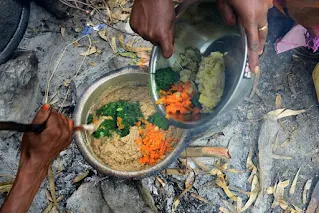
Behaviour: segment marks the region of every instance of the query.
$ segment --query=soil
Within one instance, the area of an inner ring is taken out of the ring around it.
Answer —
[[[151,167],[148,165],[139,164],[138,160],[142,155],[138,146],[135,141],[139,136],[138,127],[134,126],[130,128],[129,136],[121,137],[115,133],[109,138],[105,137],[100,139],[92,138],[91,144],[93,150],[100,160],[101,161],[113,169],[124,171],[137,171],[145,169]],[[133,83],[125,83],[125,85],[121,85],[107,91],[103,96],[102,100],[97,102],[92,108],[93,112],[101,106],[110,102],[121,100],[136,102],[136,101],[140,102],[142,112],[145,118],[146,119],[155,112],[155,108],[152,102],[151,96],[149,94],[147,86],[143,85],[137,85]],[[182,130],[178,131],[175,127],[170,127],[170,129],[166,131],[166,136],[169,137],[179,139],[182,133]]]

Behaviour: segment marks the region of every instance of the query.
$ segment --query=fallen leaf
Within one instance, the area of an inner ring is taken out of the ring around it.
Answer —
[[[97,50],[95,46],[91,46],[86,52],[79,54],[82,56],[88,56],[97,52]]]
[[[65,27],[61,27],[60,32],[61,32],[61,36],[65,39],[66,35],[66,31]]]
[[[94,62],[89,62],[89,63],[91,66],[96,67],[98,65]]]
[[[228,172],[238,174],[247,172],[247,170],[239,170],[232,168],[228,168],[228,169],[224,171]]]
[[[100,54],[102,54],[103,51],[101,49],[97,49],[97,53]]]
[[[317,100],[319,101],[319,63],[318,63],[313,71],[312,76],[316,92],[317,96]]]
[[[4,182],[0,183],[0,194],[5,193],[9,193],[13,185],[14,181],[6,181],[8,182]]]
[[[71,81],[70,79],[64,79],[63,81],[63,85],[66,87],[68,87],[70,85]]]
[[[185,184],[185,188],[184,190],[175,200],[172,207],[172,212],[174,212],[178,206],[180,202],[181,197],[185,196],[183,195],[185,194],[192,188],[195,181],[195,173],[193,172],[189,172],[188,176],[186,177]]]
[[[248,196],[252,195],[251,194],[251,192],[248,192],[237,187],[233,186],[230,185],[229,188],[230,188],[234,191],[236,191]]]
[[[111,14],[112,18],[117,20],[124,21],[128,19],[130,15],[130,14],[120,10],[117,10]]]
[[[283,156],[275,154],[271,154],[271,156],[273,159],[284,160],[291,160],[294,159],[290,156]]]
[[[276,120],[286,117],[293,116],[306,112],[306,110],[299,110],[283,109],[279,109],[272,111],[267,114],[267,118],[274,120]]]
[[[286,210],[288,207],[288,203],[284,200],[279,200],[278,202],[280,207],[284,210]]]
[[[304,187],[304,189],[302,195],[302,200],[303,204],[306,204],[307,198],[307,194],[312,184],[312,179],[311,179],[307,180],[307,181]]]
[[[282,98],[280,94],[279,93],[276,95],[276,99],[275,103],[276,109],[280,109],[282,105]]]
[[[105,5],[106,7],[107,12],[109,19],[110,22],[108,23],[111,24],[113,23],[112,13],[110,9],[107,5]]]
[[[82,172],[84,173],[80,174],[73,179],[72,182],[73,184],[81,181],[88,176],[89,172],[90,171],[85,171],[87,172]]]
[[[289,195],[293,195],[295,192],[296,186],[298,179],[301,167],[300,167],[297,172],[294,178],[291,186],[289,191]]]
[[[195,174],[194,172],[190,172],[185,181],[185,189],[189,189],[187,190],[191,189],[195,181]]]
[[[80,28],[75,28],[75,30],[74,28],[75,32],[79,33],[80,32],[83,30]]]
[[[82,46],[78,41],[74,41],[76,42],[73,42],[73,46],[75,47],[79,47]]]
[[[294,208],[294,209],[296,212],[297,213],[301,213],[304,211],[302,209],[297,206],[292,204]]]
[[[265,191],[266,194],[271,195],[269,194],[274,194],[275,190],[274,191],[274,187],[268,187]]]
[[[123,52],[121,53],[117,53],[120,55],[124,57],[132,58],[133,59],[137,58],[136,54],[132,52]]]
[[[197,158],[192,158],[192,159],[195,163],[202,171],[207,172],[209,171],[209,169],[204,163],[199,160],[195,159]]]
[[[236,206],[232,205],[231,203],[226,200],[222,200],[222,201],[226,208],[227,207],[232,213],[235,212],[236,212]]]
[[[251,195],[250,195],[248,200],[242,209],[242,212],[246,211],[256,200],[259,193],[260,188],[259,185],[259,181],[257,175],[254,175],[251,186]]]
[[[43,212],[44,213],[49,213],[52,209],[54,204],[51,202],[50,202],[47,207]]]
[[[138,47],[128,46],[125,42],[125,41],[124,37],[122,33],[119,33],[118,36],[119,41],[123,49],[127,50],[125,51],[134,52],[144,52],[151,51],[152,48],[150,47]]]
[[[108,41],[108,33],[107,29],[103,29],[103,30],[98,31],[98,35],[101,36],[99,37],[106,41]]]
[[[173,202],[172,209],[172,213],[174,213],[176,210],[180,202],[180,201],[181,200],[177,199]]]
[[[198,195],[194,193],[191,193],[190,195],[195,198],[205,203],[210,204],[210,202],[206,200],[206,199],[201,196]]]
[[[114,53],[117,53],[118,51],[116,43],[116,39],[113,35],[111,38],[111,42],[110,40],[109,43]]]
[[[237,212],[242,212],[242,199],[239,197],[237,197],[237,203],[236,208]]]
[[[232,200],[235,201],[237,201],[237,196],[232,192],[230,190],[227,184],[225,179],[225,175],[218,169],[213,169],[212,172],[212,174],[216,174],[217,176],[215,181],[216,185],[223,189],[223,190],[227,196],[228,197]]]

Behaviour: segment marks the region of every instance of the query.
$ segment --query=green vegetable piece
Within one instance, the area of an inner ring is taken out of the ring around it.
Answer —
[[[93,134],[94,137],[96,138],[100,138],[106,136],[110,137],[112,133],[112,130],[113,132],[115,128],[116,130],[116,122],[115,122],[112,120],[104,120],[98,128]]]
[[[198,94],[197,94],[193,96],[191,100],[192,103],[194,107],[197,107],[201,109],[202,107],[201,102],[200,104],[199,99],[200,95]]]
[[[161,90],[168,91],[171,85],[176,83],[179,81],[180,77],[179,73],[174,71],[172,68],[168,67],[169,68],[160,69],[156,71],[155,76],[155,80],[158,90]]]
[[[87,120],[87,124],[91,124],[93,121],[93,117],[94,119],[93,114],[89,114]]]
[[[147,120],[149,122],[155,125],[164,130],[167,130],[169,127],[169,123],[167,119],[164,119],[166,118],[160,115],[160,114],[156,112],[157,113],[152,114]]]
[[[140,105],[139,102],[133,103],[126,101],[119,101],[115,102],[112,102],[105,105],[98,109],[96,113],[99,116],[110,116],[114,119],[112,120],[106,120],[99,126],[98,130],[92,135],[97,138],[108,136],[108,137],[111,136],[111,132],[116,132],[118,134],[122,137],[126,136],[129,134],[129,130],[131,126],[141,118],[143,117],[143,115],[140,109]],[[118,117],[122,119],[121,125],[125,126],[121,130],[117,124],[117,119]]]

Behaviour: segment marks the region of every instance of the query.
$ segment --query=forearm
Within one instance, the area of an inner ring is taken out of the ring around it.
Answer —
[[[26,160],[21,162],[15,181],[11,190],[0,211],[0,213],[22,213],[27,212],[42,182],[46,176],[47,172],[47,167],[45,166],[39,167],[34,165],[30,160]]]

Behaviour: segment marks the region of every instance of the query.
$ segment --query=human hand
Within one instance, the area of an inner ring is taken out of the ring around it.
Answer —
[[[135,0],[134,3],[131,14],[130,21],[131,28],[142,37],[155,45],[159,45],[161,48],[163,57],[167,58],[171,57],[174,51],[174,27],[175,13],[173,5],[172,0]]]
[[[273,0],[218,0],[218,7],[227,24],[232,25],[236,24],[236,20],[244,27],[247,35],[248,41],[248,58],[251,70],[256,73],[259,72],[258,59],[258,55],[262,54],[268,31],[268,26],[267,17],[268,11],[273,5]]]
[[[41,107],[41,108],[35,117],[32,123],[35,124],[41,124],[47,120],[46,127],[43,132],[39,133],[25,133],[22,139],[21,152],[20,165],[24,161],[31,161],[34,166],[46,169],[50,162],[64,149],[70,144],[72,140],[73,128],[74,125],[72,120],[70,120],[63,115],[54,110],[50,110],[50,106],[46,104]]]

